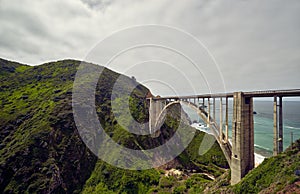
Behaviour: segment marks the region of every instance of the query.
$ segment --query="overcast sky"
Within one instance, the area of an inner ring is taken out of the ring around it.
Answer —
[[[149,44],[154,41],[156,36],[165,37],[166,45],[173,41],[174,50],[163,48],[146,47],[130,50],[117,57],[109,67],[119,72],[136,77],[138,81],[146,84],[156,94],[166,95],[175,93],[188,94],[213,92],[248,91],[255,90],[300,88],[300,1],[294,0],[285,1],[281,0],[243,0],[237,1],[193,0],[70,0],[0,0],[0,57],[32,65],[69,58],[91,61],[97,63],[106,63],[98,60],[93,56],[106,54],[114,51],[115,47],[120,47],[115,38],[113,43],[107,43],[105,50],[97,49],[102,40],[116,33],[132,44],[132,39],[145,39]],[[155,24],[177,30],[166,33],[161,32],[159,27],[157,33],[144,27],[143,34],[126,35],[126,29],[123,34],[121,29],[150,24]],[[178,45],[182,45],[182,51],[184,55],[191,56],[195,64],[178,54]],[[186,32],[190,37],[186,36],[178,32]],[[202,48],[193,45],[197,41]]]

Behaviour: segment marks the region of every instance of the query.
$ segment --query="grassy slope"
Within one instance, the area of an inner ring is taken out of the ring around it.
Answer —
[[[170,193],[179,190],[183,193],[189,192],[190,193],[198,193],[204,190],[205,183],[213,181],[205,175],[199,173],[207,173],[216,177],[221,175],[225,170],[221,167],[227,167],[227,164],[221,150],[216,143],[210,151],[202,156],[197,155],[198,149],[204,135],[201,131],[196,133],[195,137],[186,150],[175,159],[176,162],[172,161],[171,164],[167,164],[168,168],[175,168],[185,172],[192,170],[197,171],[190,178],[182,176],[178,177],[174,176],[168,177],[170,178],[165,177],[165,168],[159,169],[154,169],[139,171],[133,171],[120,169],[107,164],[99,160],[96,165],[95,169],[86,184],[83,193],[99,193],[103,192],[122,193]]]
[[[72,119],[71,98],[72,81],[74,77],[79,62],[68,60],[54,63],[50,63],[34,67],[21,65],[3,60],[1,60],[1,71],[0,84],[1,90],[0,97],[1,101],[0,124],[0,192],[12,193],[13,192],[26,192],[30,193],[37,192],[41,193],[52,192],[59,192],[80,190],[83,184],[88,177],[93,168],[97,158],[89,152],[78,136]],[[3,72],[3,69],[10,69],[9,72]],[[79,169],[87,169],[85,172]]]
[[[72,60],[67,60],[55,62],[33,67],[7,61],[0,59],[0,169],[0,192],[11,193],[15,192],[28,193],[72,193],[80,192],[84,186],[84,193],[108,191],[123,193],[152,192],[202,191],[204,186],[195,183],[210,181],[207,177],[200,175],[195,175],[187,180],[177,180],[177,178],[165,178],[162,174],[162,170],[154,169],[143,171],[131,171],[119,169],[109,165],[97,159],[87,148],[81,140],[74,124],[71,104],[72,86],[77,68],[80,62]],[[174,132],[173,128],[177,126],[177,120],[168,119],[163,126],[161,134],[158,138],[150,139],[146,136],[137,136],[129,133],[118,125],[111,110],[110,95],[114,82],[120,75],[106,69],[99,80],[96,93],[97,114],[106,131],[115,141],[132,149],[148,148],[155,147],[167,141]],[[195,169],[199,172],[206,172],[218,177],[224,170],[219,167],[227,167],[223,154],[217,144],[204,156],[198,156],[198,150],[203,134],[199,132],[188,148],[176,160],[175,164],[170,166],[184,170]],[[142,122],[148,119],[147,106],[144,97],[148,91],[144,86],[138,86],[133,92],[129,100],[131,111],[135,118]],[[134,80],[123,76],[124,81],[120,91],[127,89],[128,85],[133,84]],[[123,118],[128,125],[133,124],[127,118]],[[117,101],[128,100],[120,95]]]

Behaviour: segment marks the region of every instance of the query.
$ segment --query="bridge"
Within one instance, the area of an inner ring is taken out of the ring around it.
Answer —
[[[151,97],[147,99],[150,101],[149,116],[149,124],[150,132],[159,128],[163,121],[167,108],[175,104],[182,103],[194,109],[200,117],[212,131],[226,158],[231,169],[231,184],[233,185],[239,182],[249,171],[253,169],[255,165],[254,160],[254,132],[253,109],[253,98],[267,97],[271,97],[274,99],[273,108],[274,127],[273,148],[273,155],[283,152],[283,106],[282,102],[284,97],[295,97],[300,96],[300,89],[294,89],[292,90],[271,90],[263,91],[241,92],[210,94],[183,96]],[[229,123],[228,115],[229,99],[233,101],[232,134],[232,145],[228,140]],[[216,100],[219,100],[219,120],[216,119]],[[225,115],[225,121],[222,120]]]

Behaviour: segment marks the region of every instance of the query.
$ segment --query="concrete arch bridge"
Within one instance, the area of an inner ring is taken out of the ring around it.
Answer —
[[[239,92],[219,94],[210,94],[186,96],[153,97],[147,99],[150,101],[149,116],[149,125],[150,133],[158,128],[163,121],[167,108],[175,104],[181,103],[186,105],[195,110],[200,117],[207,125],[211,130],[222,150],[228,162],[231,169],[231,185],[238,183],[250,170],[254,168],[254,132],[253,109],[253,98],[268,97],[273,97],[274,101],[273,111],[274,113],[274,123],[273,154],[274,156],[283,151],[283,129],[282,112],[283,106],[282,102],[284,97],[289,97],[300,96],[300,89],[294,89],[292,90],[274,90],[245,92]],[[232,122],[232,145],[228,140],[228,133],[229,129],[228,120],[228,111],[229,106],[233,109]],[[217,105],[219,109],[219,120],[216,119],[216,109]],[[229,104],[229,100],[234,102],[230,105]],[[218,100],[219,105],[215,104]],[[225,117],[224,122],[223,117]]]

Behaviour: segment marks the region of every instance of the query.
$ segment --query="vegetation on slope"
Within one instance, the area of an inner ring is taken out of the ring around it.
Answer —
[[[277,156],[266,159],[261,165],[251,171],[240,183],[233,187],[233,191],[236,193],[259,193],[257,192],[266,193],[274,193],[278,192],[287,193],[287,192],[294,193],[300,193],[300,174],[296,175],[296,170],[300,170],[300,139],[294,144],[293,148],[291,147],[281,154]]]
[[[268,158],[263,161],[259,166],[251,171],[243,178],[241,182],[233,186],[229,186],[230,184],[230,177],[229,173],[227,173],[218,178],[213,184],[209,184],[205,191],[208,193],[259,193],[300,193],[300,138],[290,147],[286,151],[282,153],[277,156]]]
[[[203,191],[207,182],[214,181],[205,174],[208,174],[214,177],[220,176],[225,171],[223,167],[228,167],[222,152],[218,145],[216,144],[211,148],[209,152],[199,157],[198,152],[199,146],[205,133],[197,131],[193,140],[184,152],[179,155],[176,159],[170,162],[160,169],[154,169],[138,171],[125,170],[114,167],[99,160],[96,165],[95,169],[86,184],[83,193],[99,193],[103,192],[120,193],[188,193],[198,193]],[[166,172],[171,169],[178,169],[182,174],[178,176],[174,174],[175,175],[166,176]],[[198,157],[193,158],[193,156],[198,155]]]
[[[77,190],[81,190],[82,185],[89,176],[96,162],[96,158],[86,147],[80,139],[74,125],[72,116],[71,99],[72,82],[79,62],[70,60],[57,62],[34,67],[17,64],[3,60],[1,60],[1,69],[9,69],[8,73],[1,73],[0,88],[1,88],[0,97],[1,101],[0,122],[0,192],[9,193],[44,193],[73,192]]]
[[[160,169],[155,169],[136,171],[124,170],[110,165],[100,160],[86,147],[79,135],[74,122],[72,107],[72,89],[76,71],[80,63],[79,61],[67,60],[49,63],[32,67],[0,59],[0,66],[0,193],[87,193],[96,192],[130,193],[191,192],[200,192],[204,188],[202,183],[199,187],[199,182],[205,183],[211,181],[204,173],[210,174],[216,177],[224,172],[223,168],[229,167],[217,143],[207,154],[198,157],[198,149],[204,133],[196,132],[195,137],[187,149],[173,161]],[[178,126],[179,106],[173,108],[162,127],[159,135],[155,138],[145,135],[136,135],[130,133],[120,126],[112,111],[111,104],[112,89],[116,80],[120,78],[123,80],[115,99],[116,103],[129,100],[131,113],[136,120],[143,122],[148,121],[148,105],[145,98],[149,91],[141,85],[137,84],[135,80],[118,74],[105,68],[99,79],[95,96],[96,109],[98,117],[107,134],[116,142],[131,149],[146,149],[153,148],[165,143],[175,133],[174,129]],[[165,177],[165,169],[176,168],[192,176],[173,176]],[[122,95],[124,91],[129,90],[130,86],[136,86],[129,98]],[[122,117],[122,122],[131,127],[135,127],[133,122],[126,117]],[[190,171],[195,170],[194,176]]]

